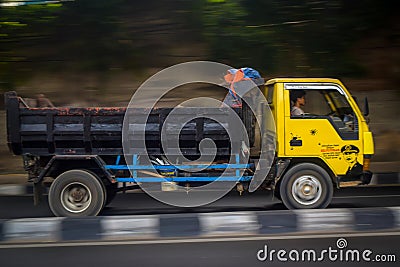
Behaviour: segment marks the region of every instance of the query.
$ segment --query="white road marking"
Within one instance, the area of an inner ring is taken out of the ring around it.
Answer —
[[[345,196],[337,197],[333,197],[333,199],[337,199],[354,198],[379,198],[396,197],[400,197],[400,195],[368,195],[366,196]]]

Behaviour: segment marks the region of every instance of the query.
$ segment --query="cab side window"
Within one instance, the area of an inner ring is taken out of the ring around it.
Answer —
[[[289,91],[290,97],[290,101],[291,119],[328,119],[342,137],[342,138],[350,140],[358,138],[358,122],[353,110],[345,96],[340,91],[335,89],[314,88],[312,89],[293,89]]]
[[[322,116],[327,114],[331,112],[331,110],[327,104],[323,96],[320,92],[313,90],[307,90],[306,93],[306,103],[304,107],[304,109],[305,113],[318,115]]]

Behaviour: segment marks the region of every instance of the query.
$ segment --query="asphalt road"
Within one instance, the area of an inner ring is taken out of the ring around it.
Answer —
[[[125,215],[154,214],[191,212],[189,213],[206,212],[235,211],[282,210],[286,209],[280,201],[273,197],[269,191],[259,191],[251,194],[247,193],[241,196],[236,192],[232,192],[223,198],[206,206],[197,208],[179,208],[170,206],[159,202],[144,193],[134,193],[118,194],[112,203],[102,211],[101,216]],[[374,207],[383,207],[400,206],[400,187],[369,187],[365,188],[346,188],[335,191],[332,203],[328,208],[351,208]],[[32,196],[0,196],[0,219],[47,217],[53,216],[49,208],[46,197],[40,205],[34,207]]]
[[[0,257],[2,266],[56,266],[60,267],[75,266],[96,266],[100,267],[119,266],[227,266],[321,266],[380,266],[398,266],[400,258],[400,252],[397,245],[400,241],[400,232],[378,232],[374,233],[341,234],[321,235],[273,236],[262,237],[258,236],[197,239],[168,239],[133,241],[95,242],[43,244],[26,244],[0,245]],[[285,252],[277,252],[281,249]]]

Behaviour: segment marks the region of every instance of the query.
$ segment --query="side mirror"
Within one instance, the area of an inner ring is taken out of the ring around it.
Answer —
[[[369,114],[369,106],[367,97],[365,97],[364,102],[364,116],[368,116]]]

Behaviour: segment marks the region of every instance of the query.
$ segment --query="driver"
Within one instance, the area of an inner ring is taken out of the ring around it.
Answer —
[[[291,110],[291,116],[297,116],[304,115],[304,110],[303,112],[302,108],[305,104],[305,98],[306,92],[303,90],[293,90],[291,91],[290,92],[290,100],[292,105]]]

